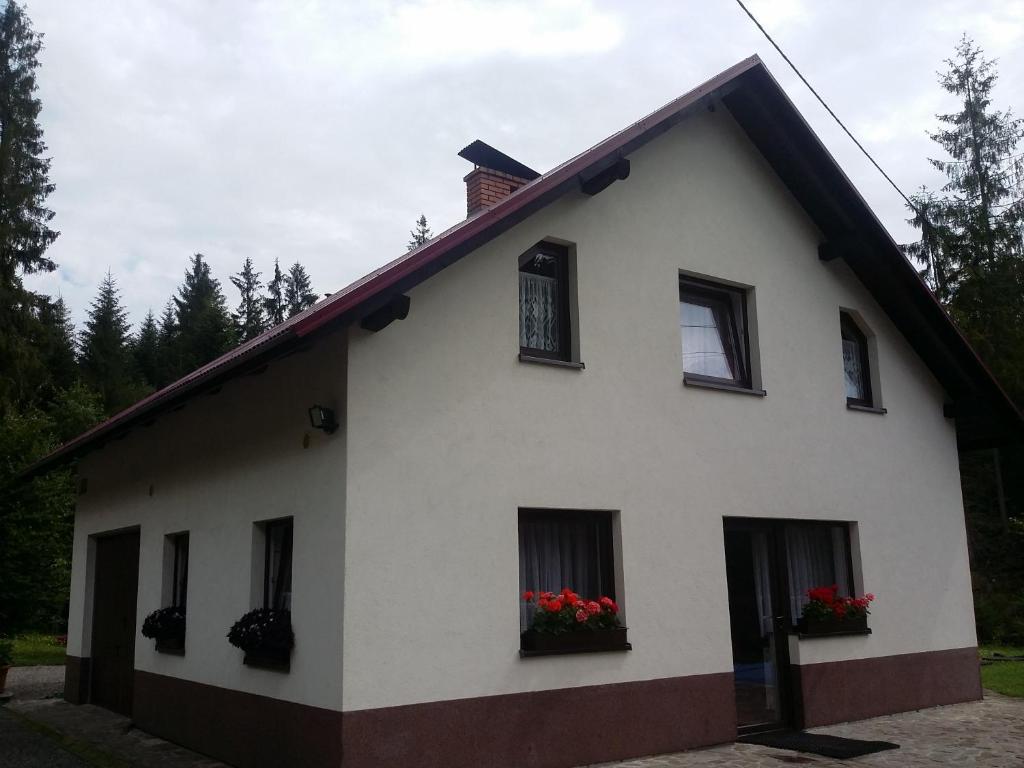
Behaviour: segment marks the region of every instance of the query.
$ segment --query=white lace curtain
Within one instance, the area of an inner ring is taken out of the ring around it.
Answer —
[[[582,597],[595,599],[601,595],[602,584],[608,581],[602,571],[602,534],[600,522],[596,520],[539,517],[535,519],[522,519],[519,526],[520,568],[520,590],[559,592],[563,587],[570,587]],[[535,605],[521,601],[521,628],[525,630],[532,620]]]
[[[801,616],[803,607],[807,601],[807,591],[814,587],[837,585],[841,596],[851,595],[847,553],[846,529],[842,526],[806,525],[791,525],[786,527],[786,541],[791,608],[791,614],[794,620]]]
[[[864,399],[866,395],[863,384],[864,380],[864,372],[862,368],[862,361],[860,345],[857,341],[843,338],[842,343],[846,397],[854,399]]]
[[[556,278],[527,272],[519,271],[520,299],[520,347],[553,352],[558,352],[559,328],[558,295],[558,282]]]

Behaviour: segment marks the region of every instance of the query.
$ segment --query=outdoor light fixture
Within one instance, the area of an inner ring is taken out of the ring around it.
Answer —
[[[315,405],[309,408],[309,412],[310,422],[313,428],[322,430],[328,434],[335,432],[339,426],[335,418],[334,410],[317,405]]]

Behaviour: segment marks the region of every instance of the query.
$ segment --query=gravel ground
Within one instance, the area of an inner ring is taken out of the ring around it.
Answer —
[[[53,698],[62,696],[64,680],[64,666],[34,666],[14,667],[9,670],[6,687],[6,691],[12,694],[14,700],[23,700]]]

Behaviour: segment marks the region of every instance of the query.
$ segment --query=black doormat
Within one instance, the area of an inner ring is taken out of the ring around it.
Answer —
[[[891,749],[898,749],[899,745],[891,742],[858,740],[822,734],[817,734],[800,731],[777,731],[748,735],[737,740],[741,743],[747,743],[816,754],[838,759],[846,759]]]

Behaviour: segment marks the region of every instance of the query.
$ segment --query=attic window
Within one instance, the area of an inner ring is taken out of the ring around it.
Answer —
[[[873,406],[871,383],[871,376],[867,337],[850,314],[846,312],[840,312],[844,379],[845,390],[848,405],[866,407]]]
[[[519,258],[519,307],[520,311],[519,330],[521,357],[536,358],[569,362],[571,358],[569,259],[568,247],[541,241]]]
[[[739,288],[686,277],[680,279],[680,324],[684,378],[685,383],[719,384],[744,389],[751,387],[747,323],[746,290]]]

